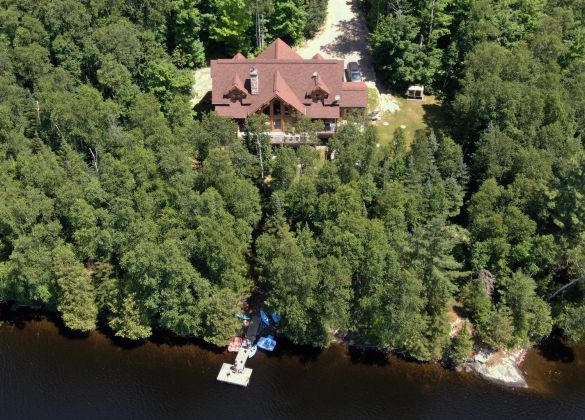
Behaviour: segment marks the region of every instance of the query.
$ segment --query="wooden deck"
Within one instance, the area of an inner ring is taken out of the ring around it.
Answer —
[[[252,316],[249,324],[248,325],[246,332],[246,339],[248,339],[253,344],[256,339],[256,338],[260,324],[261,321],[259,316],[257,315],[253,315],[255,316]]]
[[[224,362],[216,379],[221,382],[237,385],[245,387],[248,385],[252,374],[252,369],[248,368],[243,369],[242,373],[238,373],[231,370],[233,365]]]

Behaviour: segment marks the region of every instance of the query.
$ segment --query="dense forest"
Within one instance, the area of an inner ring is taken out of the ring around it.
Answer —
[[[0,299],[18,306],[45,307],[61,312],[66,327],[82,331],[92,330],[100,316],[118,336],[133,339],[148,337],[153,326],[169,329],[178,335],[197,336],[220,346],[240,327],[234,316],[253,288],[248,261],[252,235],[262,216],[258,161],[235,136],[236,124],[210,114],[195,120],[189,103],[192,78],[188,68],[204,63],[206,49],[225,55],[235,47],[251,53],[255,40],[253,4],[240,0],[203,2],[184,0],[154,1],[18,1],[0,1]],[[323,1],[271,1],[262,15],[273,18],[263,33],[268,40],[284,32],[297,31],[288,38],[295,42],[315,32],[324,16]],[[308,20],[309,12],[318,18]],[[323,13],[310,12],[317,7]]]
[[[571,341],[585,341],[585,281],[585,225],[585,156],[583,146],[585,130],[585,3],[579,0],[571,1],[556,0],[468,1],[433,0],[429,3],[367,0],[368,19],[372,32],[372,47],[378,70],[389,84],[399,89],[410,83],[421,82],[446,100],[450,113],[450,123],[446,131],[462,148],[469,175],[465,202],[460,215],[455,220],[466,229],[465,250],[461,261],[471,276],[459,284],[454,295],[464,306],[482,341],[496,348],[523,345],[549,335],[552,325],[560,328]]]
[[[326,0],[249,1],[240,0],[96,1],[84,0],[0,1],[0,299],[16,306],[44,307],[60,312],[66,327],[83,332],[94,328],[99,318],[119,337],[141,340],[160,327],[181,336],[196,336],[221,347],[241,326],[235,316],[256,287],[266,298],[266,306],[284,316],[281,331],[295,343],[322,347],[346,333],[358,341],[398,351],[420,360],[463,359],[473,339],[467,329],[452,341],[448,313],[454,305],[461,306],[477,338],[494,349],[530,345],[557,329],[573,342],[585,341],[585,228],[585,2],[555,0],[391,2],[372,0],[364,1],[372,31],[372,48],[379,73],[395,88],[421,81],[444,99],[450,113],[449,126],[438,132],[419,132],[411,145],[399,129],[390,143],[380,146],[375,128],[355,117],[328,142],[336,158],[324,161],[311,146],[271,149],[261,116],[248,118],[244,142],[236,137],[236,123],[213,114],[195,114],[190,106],[191,71],[212,56],[257,51],[259,26],[266,40],[279,36],[293,43],[315,34],[324,18]]]

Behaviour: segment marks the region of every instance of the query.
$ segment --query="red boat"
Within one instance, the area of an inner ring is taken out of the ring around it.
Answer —
[[[241,337],[234,337],[230,342],[228,345],[228,351],[231,352],[238,352],[242,346],[243,340]]]

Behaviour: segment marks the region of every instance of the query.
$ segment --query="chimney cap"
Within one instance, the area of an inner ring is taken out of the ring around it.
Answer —
[[[255,66],[252,66],[250,69],[250,75],[256,75],[258,74],[257,70]]]
[[[318,72],[317,71],[313,72],[312,77],[312,78],[316,78],[318,76]]]

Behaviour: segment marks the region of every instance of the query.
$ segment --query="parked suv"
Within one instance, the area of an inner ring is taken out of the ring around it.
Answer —
[[[349,62],[347,66],[347,76],[349,81],[354,82],[361,82],[362,80],[362,76],[359,65],[357,62]]]

